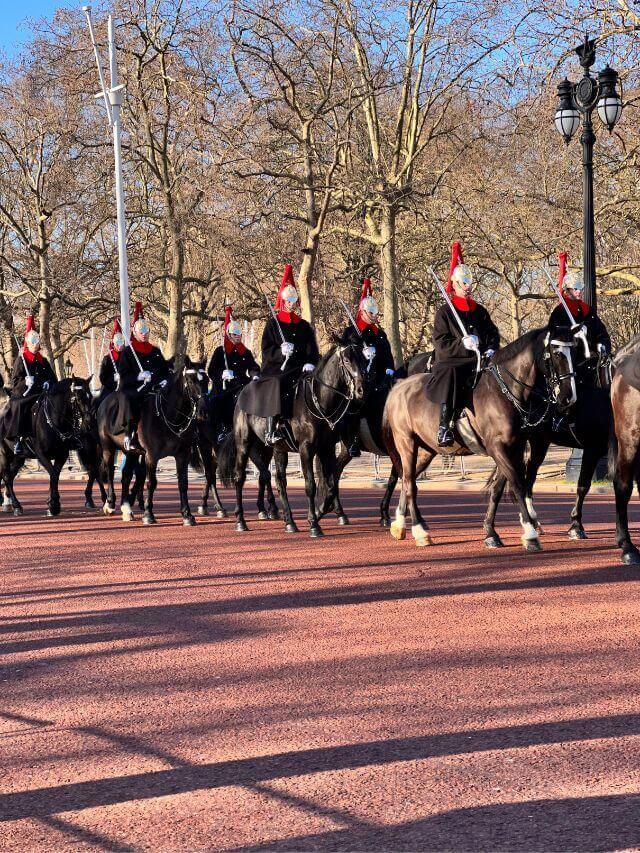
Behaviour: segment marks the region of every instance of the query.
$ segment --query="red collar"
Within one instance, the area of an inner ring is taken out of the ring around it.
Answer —
[[[370,330],[377,335],[380,328],[375,323],[370,324],[366,323],[361,316],[359,312],[356,318],[356,324],[359,330],[363,332],[366,330]]]
[[[472,298],[466,299],[457,295],[453,294],[451,297],[452,302],[457,311],[465,312],[474,311],[477,307],[477,302]]]
[[[591,311],[590,306],[584,301],[580,299],[576,300],[571,298],[563,291],[563,295],[568,308],[574,318],[588,316]]]
[[[114,348],[112,344],[110,344],[109,349],[112,359],[117,362],[119,358],[120,354],[120,352]]]
[[[283,311],[279,311],[277,314],[278,321],[288,324],[295,324],[299,323],[301,318],[297,313],[293,312],[291,313]]]
[[[134,350],[139,354],[148,355],[154,348],[152,344],[149,341],[145,342],[138,341],[135,337],[131,337],[131,344]]]
[[[246,350],[246,346],[242,342],[235,344],[231,341],[227,335],[225,335],[224,340],[224,349],[227,354],[231,354],[234,350],[241,356],[245,354]]]
[[[43,355],[39,352],[33,353],[25,346],[23,349],[23,354],[26,361],[31,365],[35,360],[41,364],[43,363]]]

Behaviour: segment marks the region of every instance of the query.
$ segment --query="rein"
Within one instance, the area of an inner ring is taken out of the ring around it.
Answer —
[[[313,375],[309,378],[303,378],[305,402],[309,411],[314,418],[325,421],[333,431],[346,415],[352,402],[355,398],[355,382],[350,373],[346,370],[342,356],[342,350],[340,350],[340,368],[348,388],[347,394],[336,387]],[[332,391],[343,399],[329,415],[325,412],[317,396],[315,388],[316,383]],[[315,411],[311,407],[307,398],[307,387],[311,393],[311,398]]]
[[[67,442],[78,437],[82,430],[81,425],[81,415],[79,411],[77,401],[72,393],[70,396],[70,402],[72,411],[70,431],[65,432],[53,422],[51,408],[51,399],[48,393],[43,392],[34,407],[34,414],[41,408],[47,424],[62,442]]]
[[[179,411],[178,414],[183,416],[181,421],[173,421],[168,418],[165,408],[163,404],[165,398],[160,391],[156,390],[151,393],[153,393],[155,405],[155,413],[162,421],[169,431],[177,437],[181,437],[191,426],[196,416],[197,410],[198,398],[193,398],[189,392],[187,396],[191,404],[191,409],[189,413],[185,415]]]

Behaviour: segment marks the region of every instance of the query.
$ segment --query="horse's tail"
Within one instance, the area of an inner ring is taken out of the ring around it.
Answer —
[[[615,425],[612,417],[609,431],[608,450],[608,476],[613,482],[616,473],[618,452],[618,442],[615,430]]]
[[[232,431],[226,437],[218,449],[218,476],[223,485],[229,487],[235,483],[235,472],[237,453],[235,436]]]

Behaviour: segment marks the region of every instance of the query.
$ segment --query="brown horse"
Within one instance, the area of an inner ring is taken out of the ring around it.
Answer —
[[[616,505],[616,542],[622,550],[622,562],[626,565],[640,565],[640,552],[631,540],[628,523],[628,505],[633,489],[634,482],[640,483],[640,338],[635,338],[617,354],[615,361],[616,372],[611,385],[611,400],[613,412],[613,428],[610,439],[609,452],[609,473],[613,480]]]
[[[552,339],[547,329],[536,329],[527,333],[497,353],[492,362],[482,373],[472,393],[470,409],[465,410],[465,418],[458,421],[456,442],[452,447],[442,448],[436,444],[440,406],[426,398],[427,375],[416,375],[398,383],[389,394],[383,417],[383,439],[396,470],[401,473],[402,492],[391,531],[395,539],[405,539],[405,516],[408,503],[414,540],[419,547],[432,543],[417,503],[417,476],[426,469],[437,454],[467,455],[473,452],[484,452],[493,458],[500,472],[507,480],[520,510],[523,532],[522,541],[527,551],[540,551],[539,537],[526,502],[524,455],[528,429],[535,427],[555,408],[564,411],[576,401],[576,388],[572,352],[575,342],[570,332],[560,332]]]

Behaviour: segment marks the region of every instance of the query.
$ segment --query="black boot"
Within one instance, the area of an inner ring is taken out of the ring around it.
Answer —
[[[452,446],[454,443],[454,438],[453,431],[451,427],[452,411],[448,403],[443,403],[441,406],[439,428],[438,427],[437,442],[438,446],[445,447]]]
[[[24,447],[23,440],[22,436],[18,436],[14,444],[13,450],[14,454],[18,455],[24,453]]]
[[[267,420],[265,436],[265,443],[268,444],[273,445],[283,438],[278,422],[278,416],[268,416],[266,420]]]

